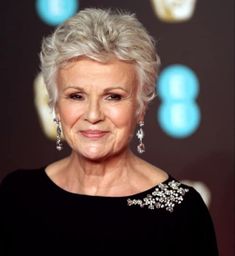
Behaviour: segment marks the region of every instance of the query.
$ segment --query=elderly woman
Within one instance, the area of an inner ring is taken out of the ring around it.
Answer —
[[[82,10],[76,15],[55,29],[53,34],[44,39],[40,56],[42,72],[50,99],[49,103],[54,113],[57,126],[57,137],[56,146],[59,151],[63,148],[61,135],[71,149],[71,155],[37,170],[17,170],[9,174],[2,182],[0,195],[1,211],[1,248],[4,255],[43,255],[47,253],[67,255],[88,255],[99,252],[103,255],[113,255],[127,252],[133,255],[137,252],[155,255],[218,255],[213,225],[210,215],[199,193],[191,187],[182,184],[166,172],[143,160],[130,150],[129,144],[134,134],[138,137],[137,151],[142,154],[145,149],[143,139],[143,129],[145,113],[148,103],[155,97],[155,82],[159,68],[159,58],[156,53],[154,41],[143,26],[133,14],[91,8]]]

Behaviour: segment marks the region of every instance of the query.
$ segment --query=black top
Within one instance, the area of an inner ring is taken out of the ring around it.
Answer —
[[[207,207],[199,194],[194,188],[178,182],[171,176],[165,181],[145,191],[129,196],[110,197],[106,196],[96,196],[77,194],[66,191],[56,185],[47,175],[44,168],[32,170],[17,170],[7,175],[3,180],[0,189],[0,256],[11,255],[93,255],[135,255],[138,251],[139,255],[154,255],[163,256],[167,255],[196,256],[218,256],[216,241],[213,224]]]

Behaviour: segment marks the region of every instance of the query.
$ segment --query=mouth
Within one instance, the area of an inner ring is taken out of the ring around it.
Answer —
[[[104,136],[108,133],[108,131],[96,130],[83,130],[79,132],[84,136],[84,137],[93,139],[102,138]]]

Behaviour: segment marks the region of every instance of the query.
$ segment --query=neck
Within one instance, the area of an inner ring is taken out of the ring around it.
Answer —
[[[95,195],[96,194],[104,194],[115,193],[113,191],[118,190],[119,186],[123,186],[123,184],[128,183],[130,173],[130,169],[134,169],[135,156],[129,149],[119,154],[110,158],[97,161],[92,161],[81,156],[73,152],[67,160],[66,166],[66,170],[68,179],[67,181],[71,190],[82,193]]]

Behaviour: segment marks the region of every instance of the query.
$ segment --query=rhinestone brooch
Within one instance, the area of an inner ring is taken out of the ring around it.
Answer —
[[[142,208],[146,207],[151,210],[164,208],[166,210],[172,213],[176,204],[181,204],[184,198],[185,193],[189,191],[189,189],[181,187],[181,183],[175,180],[171,180],[166,184],[160,183],[162,184],[157,185],[151,194],[147,194],[147,196],[141,199],[132,199],[128,198],[127,201],[128,206],[138,205]]]

